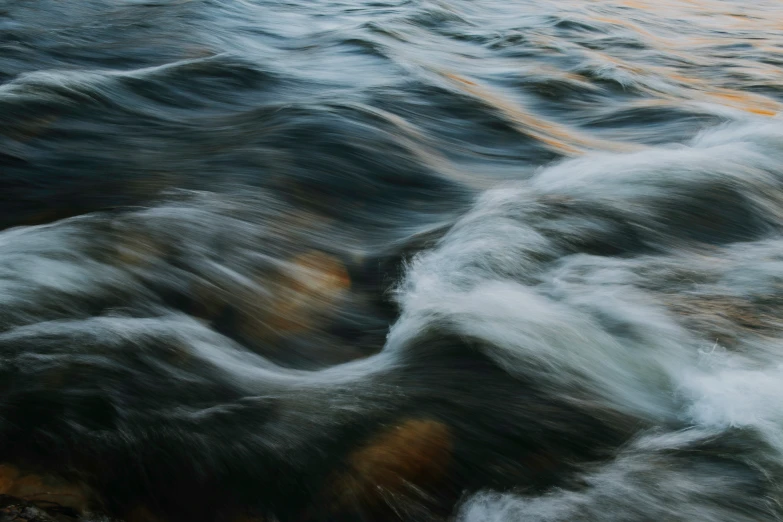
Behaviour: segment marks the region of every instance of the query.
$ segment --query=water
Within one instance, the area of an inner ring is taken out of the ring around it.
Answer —
[[[84,519],[172,522],[447,521],[463,522],[648,521],[753,522],[783,519],[783,121],[783,5],[776,1],[670,0],[140,1],[5,1],[0,10],[0,493],[68,506]]]

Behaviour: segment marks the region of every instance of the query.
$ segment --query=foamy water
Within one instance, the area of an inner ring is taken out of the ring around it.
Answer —
[[[729,1],[283,1],[59,2],[0,2],[0,501],[4,495],[68,506],[67,517],[145,521],[445,521],[466,522],[643,521],[770,521],[783,519],[783,125],[783,3]]]

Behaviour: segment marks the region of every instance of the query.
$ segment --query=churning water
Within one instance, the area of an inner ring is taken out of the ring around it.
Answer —
[[[132,522],[280,521],[635,522],[757,522],[783,519],[783,121],[783,4],[777,0],[171,0],[0,0],[0,494],[68,506],[58,517],[110,517]]]

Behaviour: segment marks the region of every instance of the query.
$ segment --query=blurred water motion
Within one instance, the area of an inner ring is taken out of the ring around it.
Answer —
[[[282,522],[339,521],[484,522],[773,521],[783,519],[783,125],[783,4],[776,0],[511,0],[273,0],[107,1],[0,1],[0,520],[119,520],[129,522]]]

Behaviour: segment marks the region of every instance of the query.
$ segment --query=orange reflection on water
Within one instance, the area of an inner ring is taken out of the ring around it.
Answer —
[[[452,84],[465,93],[498,111],[501,115],[521,133],[529,136],[546,145],[551,149],[561,154],[572,156],[584,153],[588,149],[623,151],[637,150],[643,147],[639,145],[592,138],[572,129],[531,113],[519,105],[508,99],[490,87],[452,72],[441,72],[442,76],[450,80]]]
[[[783,2],[764,0],[746,4],[731,3],[715,0],[622,0],[615,2],[592,0],[585,11],[590,20],[629,29],[645,42],[645,51],[632,51],[614,48],[598,51],[584,51],[602,62],[621,65],[623,69],[639,75],[639,85],[634,86],[646,95],[671,101],[712,103],[771,118],[783,112],[780,102],[770,96],[737,88],[737,74],[754,79],[756,84],[779,85],[783,80],[783,70],[777,65],[783,58]],[[645,11],[635,16],[629,13],[628,8]],[[623,56],[610,56],[616,52]]]

